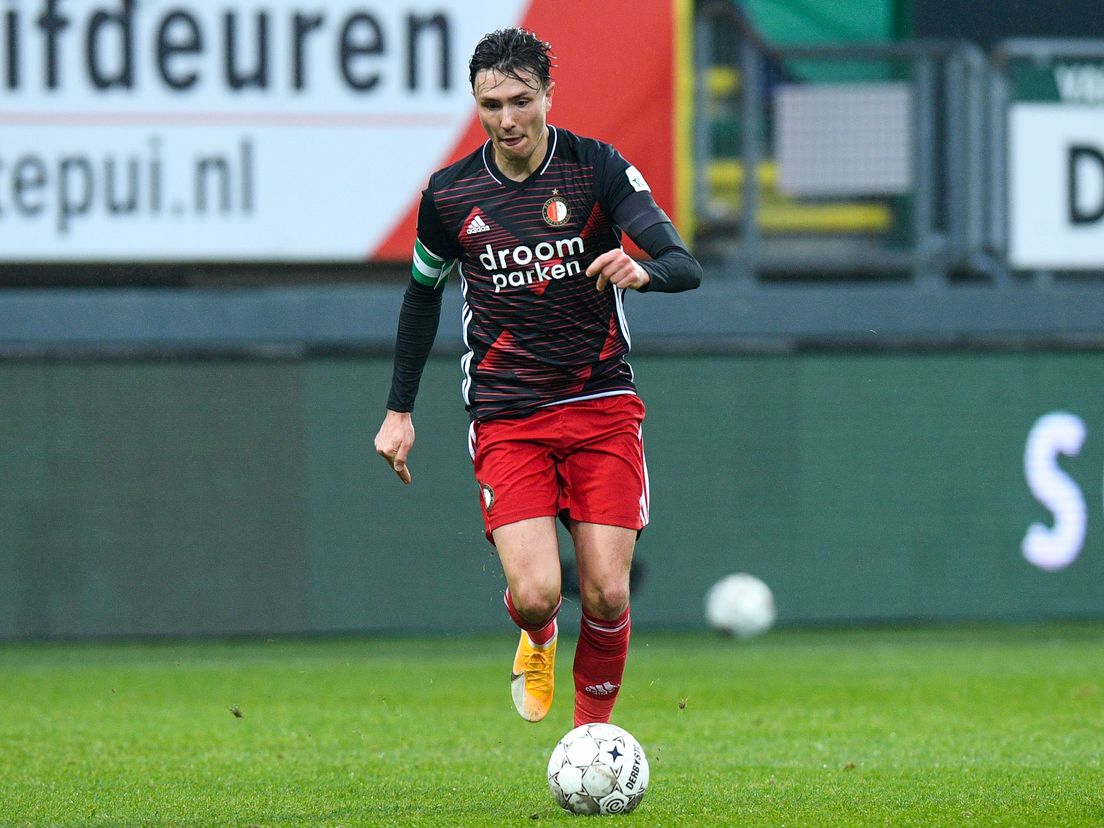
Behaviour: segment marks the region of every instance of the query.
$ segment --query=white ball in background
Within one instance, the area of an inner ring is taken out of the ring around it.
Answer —
[[[705,598],[705,612],[707,623],[714,629],[743,638],[751,638],[768,630],[775,622],[777,613],[772,591],[761,579],[746,573],[735,573],[722,578],[711,587]]]

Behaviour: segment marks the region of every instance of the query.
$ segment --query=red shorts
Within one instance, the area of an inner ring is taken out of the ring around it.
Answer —
[[[649,493],[642,434],[645,406],[635,394],[620,394],[551,406],[519,419],[499,419],[471,424],[470,445],[488,541],[493,529],[525,519],[548,516],[640,530],[648,523]]]

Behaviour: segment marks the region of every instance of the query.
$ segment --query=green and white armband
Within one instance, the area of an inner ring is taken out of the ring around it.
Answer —
[[[424,246],[421,241],[416,239],[414,249],[412,268],[412,278],[422,284],[435,289],[446,281],[452,264],[452,260],[445,260],[435,255]]]

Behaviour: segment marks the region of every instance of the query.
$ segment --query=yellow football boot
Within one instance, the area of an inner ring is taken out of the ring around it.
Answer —
[[[511,694],[519,715],[527,721],[536,722],[544,718],[551,708],[554,692],[554,670],[558,631],[547,644],[539,647],[532,643],[527,633],[523,629],[511,672]]]

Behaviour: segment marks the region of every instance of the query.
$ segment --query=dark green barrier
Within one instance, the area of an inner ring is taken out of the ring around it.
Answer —
[[[419,404],[412,487],[400,485],[371,449],[390,375],[389,360],[1,363],[3,406],[0,422],[0,633],[1,637],[505,628],[499,566],[482,534],[455,358],[431,360]],[[714,579],[736,570],[756,572],[775,589],[782,622],[931,618],[1008,618],[1104,614],[1101,478],[1104,467],[1104,353],[637,357],[633,364],[650,413],[645,432],[652,485],[652,523],[637,546],[642,578],[634,595],[635,623],[668,627],[700,624],[702,595]],[[1061,455],[1041,436],[1036,499],[1024,475],[1027,436],[1045,414],[1066,411],[1085,429],[1077,448]],[[1021,545],[1032,523],[1043,536],[1077,555],[1061,570],[1047,572],[1025,560]]]

